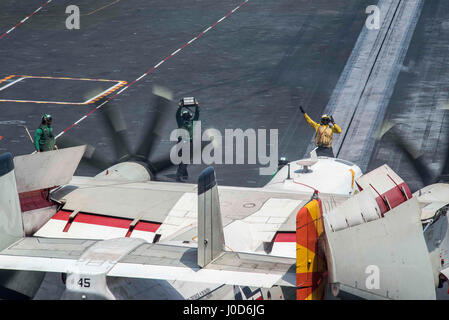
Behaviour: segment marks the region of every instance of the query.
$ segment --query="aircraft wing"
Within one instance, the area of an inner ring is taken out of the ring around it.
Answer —
[[[106,280],[107,276],[114,277],[126,277],[214,284],[227,284],[270,288],[275,285],[295,286],[296,276],[295,259],[250,253],[233,252],[225,249],[223,225],[214,170],[208,167],[200,176],[197,188],[197,212],[196,216],[197,242],[151,243],[138,237],[128,237],[124,236],[106,239],[107,240],[28,237],[21,236],[19,226],[14,236],[17,240],[12,241],[12,237],[5,237],[4,245],[0,253],[0,269],[25,271],[60,272],[67,274],[66,289],[63,298],[81,299],[84,294],[91,298],[100,298],[115,299],[114,295],[109,290]],[[11,224],[10,218],[5,217],[5,224]],[[15,215],[19,216],[20,212],[16,210]]]
[[[153,182],[128,182],[79,177],[74,177],[70,184],[52,193],[52,198],[62,203],[62,209],[34,235],[41,237],[66,238],[80,238],[100,240],[121,237],[141,238],[151,243],[171,240],[197,242],[198,186],[194,184]],[[262,188],[252,188],[219,186],[218,191],[220,200],[219,204],[222,217],[227,248],[232,251],[265,253],[270,250],[275,255],[295,257],[295,217],[298,210],[310,199],[311,193],[303,193],[266,190]],[[322,194],[324,211],[344,201],[347,197]]]
[[[76,289],[79,279],[89,278],[93,280],[110,276],[193,282],[250,286],[269,288],[275,285],[295,286],[295,259],[264,256],[255,254],[244,254],[232,252],[223,252],[204,268],[200,268],[197,263],[198,257],[197,248],[172,245],[150,244],[140,239],[119,238],[101,241],[74,239],[56,239],[29,237],[20,240],[0,252],[0,269],[68,273],[70,277],[74,278],[72,289]],[[102,287],[92,284],[94,290],[98,290]]]

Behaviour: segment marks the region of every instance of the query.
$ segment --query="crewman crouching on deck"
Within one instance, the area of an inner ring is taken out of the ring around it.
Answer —
[[[57,149],[55,142],[55,138],[53,133],[53,129],[51,126],[52,122],[52,118],[50,114],[45,114],[42,116],[42,120],[41,124],[35,133],[34,140],[36,151],[39,152],[51,151]]]
[[[317,156],[335,157],[333,151],[332,147],[333,133],[340,134],[342,131],[340,127],[336,124],[332,116],[326,114],[322,115],[320,125],[312,120],[303,109],[300,105],[300,109],[304,116],[308,124],[315,129],[316,133],[315,138],[315,144],[318,148],[317,147],[316,152]]]

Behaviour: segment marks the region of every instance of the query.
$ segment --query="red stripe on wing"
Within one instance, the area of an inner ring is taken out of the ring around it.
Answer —
[[[105,226],[119,228],[130,229],[130,225],[133,220],[131,219],[97,215],[96,214],[80,213],[77,214],[73,221],[69,221],[69,218],[72,212],[63,210],[59,210],[52,218],[52,219],[65,221],[69,222],[66,226],[64,230],[69,228],[72,222],[82,223]],[[150,232],[154,232],[160,227],[161,223],[156,223],[144,221],[139,221],[136,225],[132,230],[136,230]]]

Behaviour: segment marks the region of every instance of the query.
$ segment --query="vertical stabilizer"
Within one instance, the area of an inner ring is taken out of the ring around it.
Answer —
[[[221,216],[219,198],[214,168],[208,166],[200,175],[198,181],[198,264],[200,267],[204,267],[221,254],[224,250],[224,238],[222,221]]]
[[[297,293],[297,300],[320,300],[324,299],[327,282],[327,268],[325,254],[320,243],[324,236],[324,231],[321,200],[314,194],[311,200],[304,206],[300,209],[296,217],[296,256],[297,260],[296,267],[297,279],[296,277]]]
[[[16,179],[15,179],[13,158],[11,153],[5,153],[0,156],[0,250],[2,250],[17,240],[23,237],[24,235],[20,206],[16,184]]]

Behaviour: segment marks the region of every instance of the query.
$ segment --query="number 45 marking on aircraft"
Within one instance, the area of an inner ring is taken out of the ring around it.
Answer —
[[[81,287],[85,288],[89,288],[90,286],[90,278],[80,278],[78,282],[78,285]]]

